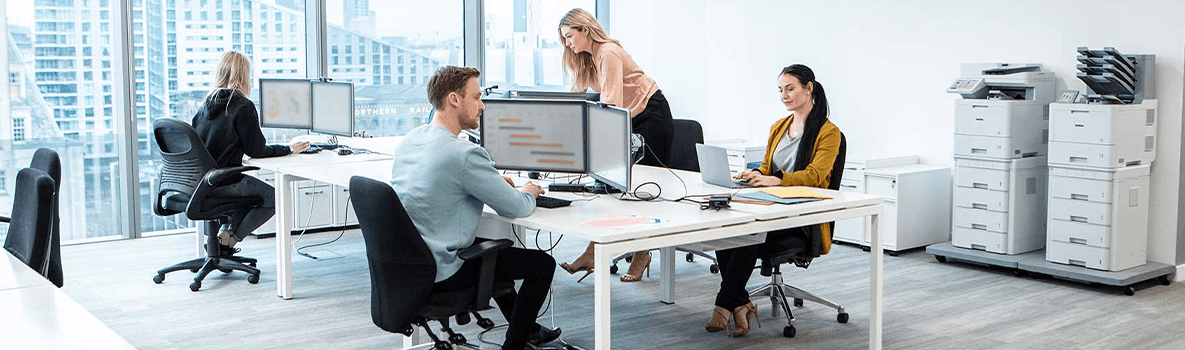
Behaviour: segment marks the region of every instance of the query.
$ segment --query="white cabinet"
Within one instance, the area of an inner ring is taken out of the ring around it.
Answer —
[[[747,144],[742,139],[729,139],[727,140],[716,140],[705,142],[708,144],[725,148],[731,173],[735,174],[747,169],[747,164],[755,162],[763,162],[765,151],[765,144],[755,144],[751,143]]]
[[[335,226],[346,226],[355,225],[358,223],[357,218],[355,213],[355,209],[350,201],[350,193],[348,187],[333,186],[334,196],[334,222]]]
[[[1048,218],[1049,232],[1045,257],[1048,261],[1110,271],[1118,271],[1145,264],[1147,259],[1148,211],[1150,165],[1131,166],[1115,170],[1098,171],[1050,165],[1049,213]]]
[[[292,183],[290,190],[294,201],[292,217],[292,230],[309,230],[356,225],[357,221],[352,205],[347,209],[349,192],[347,188],[309,181],[297,181]],[[257,230],[254,234],[274,234],[276,225],[274,216]],[[273,186],[275,186],[275,173],[264,171],[259,171],[252,175]]]
[[[949,240],[951,223],[951,176],[949,167],[919,164],[884,167],[864,170],[865,193],[882,196],[884,210],[882,231],[884,239],[883,248],[891,253]],[[862,238],[863,245],[871,246],[870,232],[866,229]]]
[[[846,160],[840,186],[840,192],[865,193],[865,170],[871,169],[903,165],[917,164],[919,159],[915,156],[876,158],[866,160],[853,158]],[[866,239],[866,232],[867,218],[852,219],[837,221],[833,233],[833,241],[862,245],[867,246]]]

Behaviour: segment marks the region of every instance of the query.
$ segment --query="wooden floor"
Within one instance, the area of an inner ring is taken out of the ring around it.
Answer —
[[[186,288],[194,274],[184,271],[170,274],[162,286],[151,283],[155,270],[195,255],[193,234],[63,247],[66,292],[139,349],[388,349],[398,346],[399,338],[374,327],[369,314],[369,280],[361,236],[355,229],[332,245],[306,250],[322,259],[294,256],[295,298],[287,301],[276,298],[273,239],[249,239],[241,244],[243,255],[258,257],[263,274],[259,284],[247,284],[245,273],[213,274],[196,294]],[[1185,349],[1185,288],[1148,283],[1138,286],[1136,296],[1126,297],[1117,289],[1056,280],[1014,277],[1009,271],[958,263],[941,263],[917,250],[895,257],[885,256],[884,348],[893,349]],[[792,268],[786,273],[786,281],[845,305],[852,318],[848,324],[838,324],[834,310],[810,303],[795,310],[797,338],[783,338],[781,332],[786,318],[770,318],[770,301],[756,298],[763,326],[744,338],[732,339],[721,333],[707,334],[702,327],[710,315],[719,277],[708,272],[708,261],[677,262],[678,297],[676,305],[659,304],[658,264],[655,260],[653,278],[639,283],[613,283],[614,349],[669,349],[679,347],[699,349],[867,349],[868,335],[868,254],[855,247],[838,245],[807,270]],[[575,277],[558,270],[553,284],[554,303],[540,322],[561,327],[566,341],[591,347],[593,336],[592,278],[578,285]],[[565,238],[555,251],[556,261],[571,261],[587,243]],[[338,231],[308,235],[297,246],[336,238]],[[476,325],[459,327],[472,342],[479,338]],[[486,335],[485,340],[500,343],[503,335],[498,329]],[[502,324],[499,313],[492,310],[484,314]],[[548,234],[542,234],[540,245],[547,247]],[[756,272],[750,283],[765,281]],[[525,243],[534,248],[533,237]]]

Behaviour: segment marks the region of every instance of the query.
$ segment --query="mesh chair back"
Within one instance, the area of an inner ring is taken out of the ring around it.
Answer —
[[[192,195],[205,173],[217,167],[217,165],[193,127],[180,120],[168,118],[161,118],[153,122],[153,132],[156,143],[160,149],[163,164],[161,166],[158,177],[158,194],[152,198],[154,211],[158,216],[166,216],[180,213],[180,211],[164,208],[162,199],[166,196],[175,193],[187,196]]]
[[[60,222],[60,208],[61,168],[60,158],[56,151],[45,148],[40,148],[35,152],[29,168],[41,170],[49,176],[55,183],[52,208],[53,217],[51,238],[49,242],[49,251],[50,257],[47,278],[58,287],[63,287],[64,279],[61,265],[60,242],[61,237]]]
[[[4,243],[4,249],[42,275],[48,277],[50,255],[49,250],[52,235],[53,213],[53,200],[55,184],[51,177],[40,170],[27,168],[20,170],[17,177],[13,208],[8,233]]]
[[[408,332],[416,314],[424,305],[432,289],[436,274],[435,259],[393,189],[388,183],[354,175],[350,182],[351,202],[355,209],[364,239],[371,278],[371,312],[373,322],[380,328],[390,332]]]
[[[698,172],[700,171],[695,144],[704,142],[703,130],[701,126],[697,121],[682,119],[673,119],[674,131],[674,136],[671,148],[671,154],[669,167],[675,169]]]

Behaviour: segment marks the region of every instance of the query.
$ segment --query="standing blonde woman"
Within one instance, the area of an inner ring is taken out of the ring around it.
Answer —
[[[599,93],[603,102],[629,110],[631,116],[633,132],[642,135],[645,145],[643,158],[637,163],[645,165],[664,166],[670,162],[670,151],[674,133],[672,116],[669,105],[654,80],[645,74],[618,42],[607,35],[593,15],[582,9],[573,9],[562,18],[558,28],[561,40],[569,50],[564,50],[563,61],[565,70],[573,79],[572,91],[584,91],[591,89]],[[633,282],[641,280],[643,272],[648,270],[651,259],[649,252],[635,252],[628,270],[620,279],[624,282]],[[571,264],[564,263],[560,266],[570,273],[581,271],[593,272],[593,246],[590,242],[585,252]]]
[[[206,146],[219,168],[241,166],[244,154],[253,158],[277,157],[297,153],[309,147],[308,142],[297,142],[290,146],[278,145],[266,145],[255,104],[247,98],[251,89],[251,71],[249,59],[237,51],[228,51],[221,57],[215,77],[215,88],[207,94],[203,103],[193,118],[191,123]],[[232,214],[229,223],[221,228],[219,234],[222,255],[231,255],[238,251],[233,247],[274,215],[274,187],[254,177],[244,175],[237,183],[216,189],[213,195],[242,197],[261,196],[265,203],[259,207],[239,211]]]

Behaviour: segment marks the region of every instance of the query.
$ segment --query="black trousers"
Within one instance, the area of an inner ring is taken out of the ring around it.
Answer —
[[[495,281],[523,280],[517,293],[512,293],[494,298],[499,309],[509,324],[502,349],[525,349],[527,342],[528,334],[538,330],[536,320],[538,313],[546,299],[557,263],[552,257],[543,251],[517,248],[512,247],[498,252],[494,276]],[[459,271],[452,276],[436,284],[436,288],[455,289],[475,285],[479,280],[481,260],[466,260]]]
[[[236,240],[241,241],[269,220],[275,213],[275,188],[260,179],[250,176],[244,176],[239,182],[213,190],[211,195],[220,196],[246,197],[257,196],[263,199],[263,203],[260,207],[235,211],[231,214],[229,223],[225,229],[230,230]]]
[[[644,110],[632,119],[632,132],[642,135],[646,146],[644,156],[638,164],[663,167],[670,164],[671,152],[671,146],[673,142],[674,130],[672,113],[665,97],[659,89],[650,97]]]
[[[768,232],[764,243],[760,244],[716,251],[717,261],[722,279],[721,285],[715,300],[715,305],[725,309],[731,311],[750,302],[749,295],[746,289],[748,282],[754,271],[759,256],[765,253],[771,253],[787,249],[794,243],[791,239],[805,240],[806,234],[805,228],[792,228]]]

